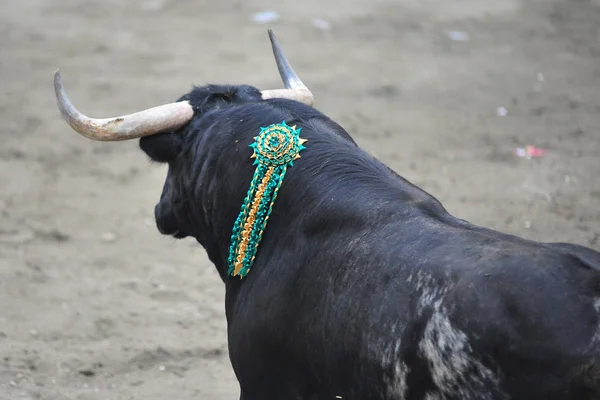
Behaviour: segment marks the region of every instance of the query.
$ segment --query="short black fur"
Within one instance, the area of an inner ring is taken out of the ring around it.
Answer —
[[[191,102],[196,117],[181,130],[140,139],[140,147],[154,161],[168,163],[169,169],[161,197],[155,211],[159,231],[180,238],[192,236],[203,246],[226,285],[226,309],[230,358],[241,388],[241,399],[380,399],[414,400],[423,398],[544,400],[600,398],[599,380],[589,376],[600,369],[600,338],[599,333],[600,259],[598,252],[574,245],[537,243],[479,227],[451,216],[437,199],[410,183],[359,147],[341,126],[314,108],[286,99],[261,100],[260,92],[251,86],[212,86],[196,87],[180,99]],[[250,144],[262,127],[283,121],[301,128],[301,137],[309,139],[301,157],[287,173],[250,274],[243,280],[227,276],[227,259],[232,227],[253,174]]]

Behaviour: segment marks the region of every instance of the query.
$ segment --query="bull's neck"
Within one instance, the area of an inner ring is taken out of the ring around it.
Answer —
[[[367,221],[377,218],[384,219],[393,214],[394,218],[410,217],[414,211],[444,218],[447,213],[437,200],[355,146],[344,141],[332,143],[309,139],[300,159],[293,163],[272,165],[261,163],[255,150],[253,158],[256,162],[250,168],[241,161],[235,159],[227,163],[220,163],[218,168],[222,168],[221,176],[228,177],[213,195],[212,202],[216,208],[212,214],[212,246],[203,245],[224,280],[231,277],[243,280],[251,268],[257,254],[263,245],[263,234],[267,231],[270,238],[283,235],[289,239],[294,240],[294,229],[314,223],[323,224],[334,224],[346,218],[361,218]]]

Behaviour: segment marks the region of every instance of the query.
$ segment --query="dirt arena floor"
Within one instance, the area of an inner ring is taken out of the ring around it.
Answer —
[[[317,107],[343,125],[367,149],[411,181],[438,197],[452,214],[478,224],[540,241],[567,241],[600,249],[600,0],[368,0],[281,2],[274,1],[92,0],[8,0],[0,3],[0,364],[0,399],[96,400],[235,399],[239,391],[227,355],[222,283],[196,241],[163,238],[154,227],[153,208],[161,192],[166,167],[151,164],[135,142],[95,143],[76,134],[61,119],[54,100],[52,75],[60,67],[70,99],[86,114],[103,117],[132,112],[174,100],[196,83],[248,83],[265,89],[280,86],[265,28],[272,26],[295,69],[315,93]],[[515,149],[530,145],[546,150],[542,157],[529,159],[514,155]],[[265,26],[253,21],[254,12],[276,10],[281,18]]]

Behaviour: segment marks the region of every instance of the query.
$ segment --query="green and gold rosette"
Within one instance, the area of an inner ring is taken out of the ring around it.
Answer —
[[[251,158],[255,158],[254,164],[256,168],[251,183],[240,212],[232,230],[231,242],[228,260],[228,274],[234,276],[245,277],[250,270],[254,260],[279,190],[282,184],[288,167],[293,166],[293,161],[300,158],[300,151],[306,148],[302,145],[307,141],[299,136],[301,128],[296,129],[296,126],[288,126],[284,120],[281,124],[275,124],[261,128],[260,134],[254,138],[254,142],[250,146],[254,151]]]

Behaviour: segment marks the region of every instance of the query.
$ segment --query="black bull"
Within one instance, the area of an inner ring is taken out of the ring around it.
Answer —
[[[572,244],[534,242],[473,225],[449,214],[434,197],[413,185],[361,149],[341,126],[310,106],[289,99],[265,98],[251,86],[207,86],[195,88],[181,99],[193,106],[193,118],[180,128],[140,139],[141,148],[151,159],[168,164],[168,174],[155,214],[159,231],[178,238],[192,236],[203,246],[226,286],[225,306],[228,325],[229,356],[241,389],[240,400],[293,399],[497,400],[583,400],[600,399],[600,253]],[[308,141],[300,159],[287,172],[250,274],[244,279],[227,275],[227,260],[232,228],[253,175],[251,143],[262,127],[283,121],[303,129],[300,135]],[[69,110],[68,118],[81,118]]]
[[[255,90],[247,87],[199,87],[183,98],[198,106],[198,115],[181,131],[142,138],[139,145],[154,160],[168,163],[168,174],[156,214],[158,229],[165,234],[195,237],[207,252],[226,285],[226,311],[231,362],[241,385],[241,399],[386,399],[600,399],[600,253],[576,245],[538,243],[478,227],[451,216],[435,198],[411,184],[358,147],[340,126],[313,108],[288,100],[261,101]],[[227,276],[227,258],[231,229],[252,177],[252,151],[248,146],[263,126],[282,120],[302,128],[302,137],[309,139],[300,159],[287,173],[251,272],[244,280]]]

